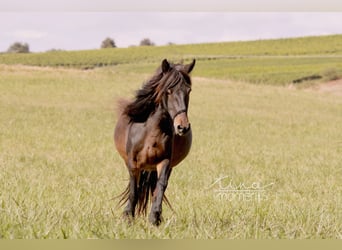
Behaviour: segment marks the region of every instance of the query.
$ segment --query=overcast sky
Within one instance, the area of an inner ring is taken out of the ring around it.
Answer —
[[[127,47],[131,45],[138,45],[141,40],[146,37],[151,39],[157,45],[164,45],[170,42],[178,44],[248,40],[293,37],[313,35],[342,34],[342,12],[323,12],[317,13],[309,12],[305,13],[293,12],[265,12],[152,12],[1,12],[0,17],[0,51],[6,51],[11,44],[17,41],[28,43],[32,52],[46,51],[53,48],[68,50],[94,49],[99,48],[103,40],[107,37],[112,37],[118,47]]]

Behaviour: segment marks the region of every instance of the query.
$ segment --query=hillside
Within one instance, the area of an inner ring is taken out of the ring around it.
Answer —
[[[334,72],[334,76],[342,76],[342,35],[334,35],[330,36],[324,36],[269,40],[262,40],[242,42],[232,42],[185,45],[178,45],[147,47],[120,48],[82,51],[58,51],[41,53],[21,54],[0,54],[0,64],[17,64],[37,66],[66,67],[73,67],[85,69],[107,66],[122,66],[124,70],[131,67],[147,69],[154,68],[164,57],[174,61],[185,60],[196,58],[199,63],[197,75],[205,77],[211,77],[223,79],[230,79],[255,83],[278,84],[287,84],[299,79],[314,75],[319,75],[320,79],[329,78],[325,72]]]

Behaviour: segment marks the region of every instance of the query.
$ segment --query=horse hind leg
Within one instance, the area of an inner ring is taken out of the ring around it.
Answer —
[[[135,210],[138,200],[138,183],[137,185],[139,178],[139,171],[134,171],[129,165],[128,167],[130,175],[129,186],[129,190],[127,204],[125,208],[123,213],[124,217],[133,218],[134,218],[135,214]]]

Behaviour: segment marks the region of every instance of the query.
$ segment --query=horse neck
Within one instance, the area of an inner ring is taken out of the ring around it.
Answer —
[[[170,117],[169,113],[166,106],[161,103],[158,105],[157,106],[155,112],[154,111],[153,116],[156,116],[164,118],[169,117]]]
[[[160,105],[157,106],[155,111],[151,114],[147,122],[155,124],[155,126],[160,126],[158,127],[162,130],[168,129],[166,130],[173,130],[173,122],[171,117],[169,114],[168,110],[160,104]]]

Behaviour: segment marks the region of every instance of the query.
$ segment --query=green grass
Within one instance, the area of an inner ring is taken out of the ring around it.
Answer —
[[[333,35],[329,36],[323,36],[285,39],[263,40],[240,42],[210,43],[206,44],[177,45],[165,46],[150,46],[94,50],[76,51],[58,51],[41,53],[19,54],[0,54],[0,61],[4,64],[20,64],[38,66],[68,66],[75,67],[96,66],[115,65],[129,63],[138,63],[159,62],[165,57],[174,60],[187,59],[195,57],[204,60],[220,58],[230,58],[254,56],[292,56],[323,55],[327,56],[336,55],[342,55],[342,35]]]
[[[252,41],[244,42],[233,42],[187,45],[178,45],[151,47],[147,46],[143,47],[121,48],[83,51],[61,51],[41,53],[21,54],[0,54],[0,63],[9,65],[18,64],[36,66],[62,67],[87,69],[96,67],[115,66],[130,73],[132,68],[140,73],[147,72],[154,69],[164,58],[177,62],[183,59],[188,60],[195,58],[200,62],[198,72],[198,76],[222,79],[229,79],[260,84],[281,85],[286,85],[297,79],[315,74],[323,76],[325,72],[334,71],[337,77],[342,77],[342,34],[329,36],[309,37],[286,39]]]
[[[122,208],[118,208],[112,198],[122,192],[127,184],[128,174],[122,161],[115,150],[112,137],[116,119],[115,102],[119,97],[130,97],[152,71],[152,65],[146,63],[136,69],[135,64],[84,71],[73,69],[63,69],[0,65],[0,238],[188,238],[192,239],[223,238],[235,239],[296,238],[342,238],[341,182],[342,142],[341,126],[342,122],[342,101],[340,96],[264,85],[252,85],[207,78],[215,76],[199,62],[193,73],[193,90],[191,96],[189,115],[192,124],[194,139],[192,150],[186,160],[173,171],[167,192],[176,214],[164,206],[164,223],[158,228],[149,225],[147,218],[139,218],[130,226],[121,219]],[[215,197],[215,187],[209,187],[219,176],[229,176],[226,181],[238,185],[242,183],[248,186],[258,182],[262,185],[274,184],[266,189],[266,199],[259,201],[246,201],[235,198],[230,201]]]
[[[342,77],[342,57],[317,57],[313,56],[309,57],[290,57],[268,57],[232,58],[230,59],[224,58],[212,60],[197,60],[196,72],[196,76],[224,80],[229,80],[247,82],[257,84],[278,85],[282,86],[290,84],[295,80],[304,77],[314,75],[319,75],[322,77],[320,81],[327,81],[334,76],[338,78]],[[154,69],[159,62],[155,63],[138,63],[124,64],[116,66],[117,71],[130,73],[133,70],[140,73],[149,72],[153,72]]]

